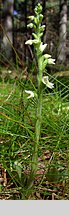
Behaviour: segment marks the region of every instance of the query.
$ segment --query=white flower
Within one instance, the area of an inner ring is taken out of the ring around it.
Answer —
[[[26,93],[30,95],[26,98],[28,99],[34,97],[34,93],[33,92],[29,90],[25,90],[25,94]]]
[[[51,89],[54,88],[54,84],[50,82],[49,83],[48,76],[43,76],[42,81],[47,87]]]
[[[11,74],[13,72],[10,70],[8,70],[8,73]]]
[[[27,26],[27,27],[32,28],[33,28],[33,23],[29,23]]]
[[[44,57],[47,59],[51,58],[51,55],[47,54],[44,54]]]
[[[28,16],[29,19],[34,20],[34,16]]]
[[[42,44],[41,42],[40,46],[40,50],[42,53],[45,49],[47,45],[48,44]]]
[[[32,45],[33,44],[33,40],[30,39],[26,41],[25,44],[28,45]]]
[[[26,41],[25,44],[27,45],[38,44],[40,42],[39,39],[32,39],[34,40],[30,39]]]
[[[47,59],[48,59],[48,64],[55,64],[55,59],[53,59],[52,60],[51,55],[47,54],[44,54],[44,58]]]
[[[48,60],[48,64],[55,64],[55,59],[49,58]]]

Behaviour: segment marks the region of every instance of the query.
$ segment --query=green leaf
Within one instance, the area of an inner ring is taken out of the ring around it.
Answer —
[[[38,40],[38,38],[37,34],[33,33],[32,34],[36,40],[37,38]]]

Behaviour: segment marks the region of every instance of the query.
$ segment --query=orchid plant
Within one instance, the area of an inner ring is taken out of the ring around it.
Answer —
[[[47,46],[47,44],[43,44],[42,39],[43,34],[45,27],[45,25],[42,25],[42,21],[43,17],[42,12],[42,7],[40,3],[38,3],[34,10],[35,14],[34,16],[29,16],[30,21],[31,21],[28,25],[28,27],[33,28],[34,32],[32,34],[32,39],[27,40],[25,43],[27,45],[33,45],[35,54],[36,54],[36,58],[38,67],[37,81],[38,85],[37,94],[36,100],[37,98],[37,105],[36,116],[37,114],[35,129],[35,137],[34,152],[32,160],[32,173],[35,174],[36,174],[37,169],[38,155],[38,150],[40,135],[41,129],[41,125],[42,107],[42,83],[47,86],[47,87],[51,89],[54,88],[54,84],[50,82],[49,83],[49,78],[48,76],[44,76],[44,73],[47,65],[50,64],[55,64],[55,59],[52,59],[51,55],[47,54],[44,54],[44,52]],[[36,96],[36,92],[33,92],[29,90],[25,90],[26,93],[30,95],[27,98],[29,99]]]

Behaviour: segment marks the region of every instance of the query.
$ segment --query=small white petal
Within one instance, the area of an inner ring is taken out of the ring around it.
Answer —
[[[25,90],[26,93],[30,95],[26,98],[28,99],[34,97],[34,93],[33,92],[29,90]]]
[[[27,45],[32,45],[33,44],[33,40],[29,39],[31,40],[28,40],[24,43]]]
[[[8,73],[11,74],[13,72],[10,70],[8,70]]]
[[[55,59],[49,58],[48,60],[48,64],[55,64]]]
[[[50,82],[49,83],[48,76],[43,76],[42,81],[47,87],[51,89],[54,88],[54,84]]]
[[[40,50],[42,53],[45,49],[47,45],[48,44],[42,44],[41,42],[40,46]]]
[[[28,16],[29,19],[34,20],[34,16]]]
[[[40,43],[39,39],[32,39],[34,40],[31,39],[29,40],[28,40],[24,43],[27,45],[37,44]]]
[[[44,54],[44,57],[48,59],[49,58],[51,58],[51,55],[47,54]]]
[[[30,23],[26,26],[32,28],[33,28],[33,23]]]

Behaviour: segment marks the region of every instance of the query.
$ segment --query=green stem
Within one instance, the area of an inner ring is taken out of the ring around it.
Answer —
[[[37,111],[36,116],[37,116],[35,128],[35,140],[34,153],[32,163],[32,171],[33,175],[36,175],[37,170],[38,166],[38,151],[39,143],[41,128],[41,123],[42,109],[42,91],[40,79],[40,74],[39,72],[38,79],[38,97],[37,104],[37,108],[36,113]]]

